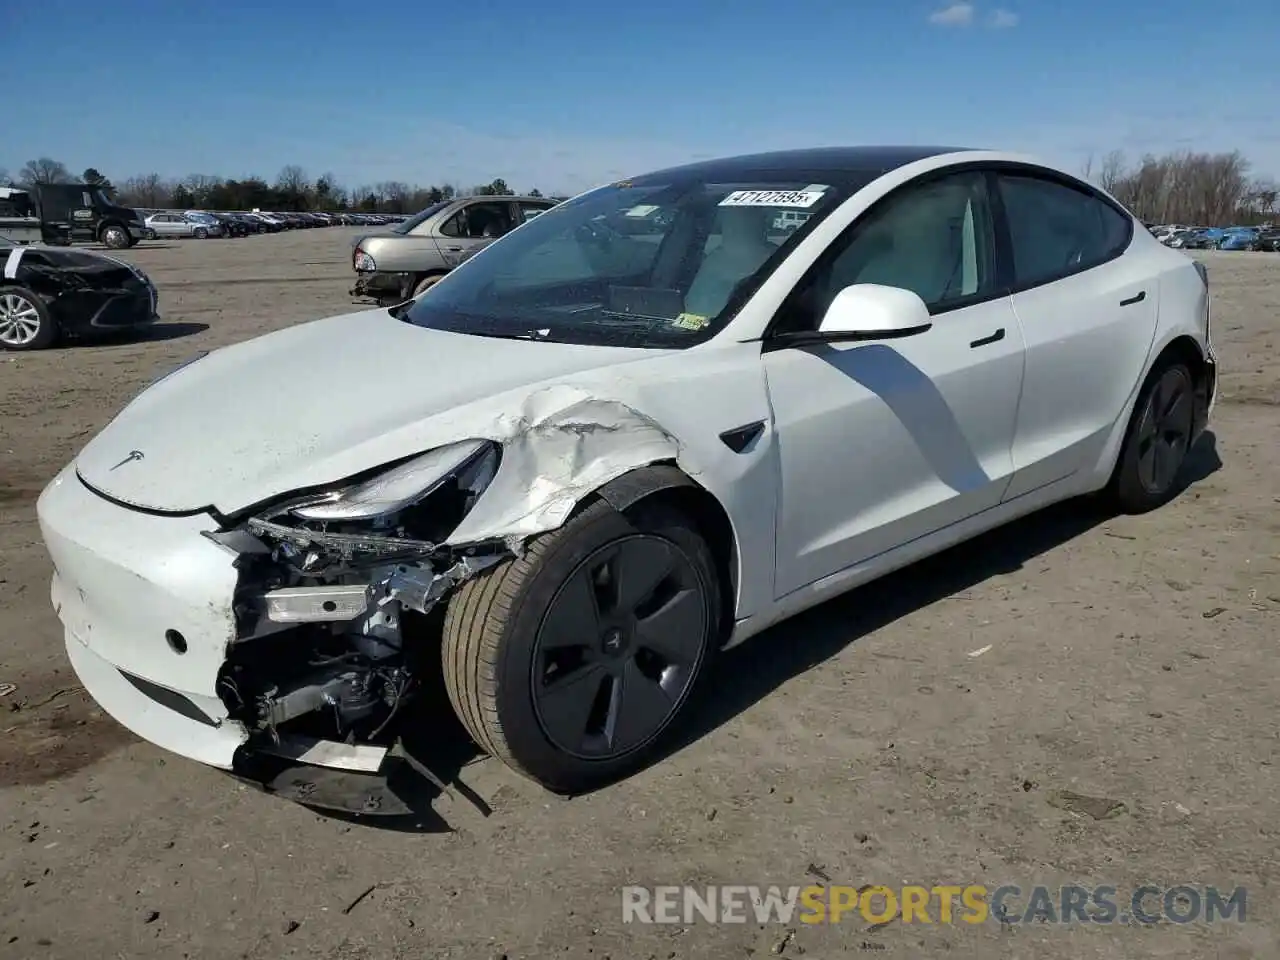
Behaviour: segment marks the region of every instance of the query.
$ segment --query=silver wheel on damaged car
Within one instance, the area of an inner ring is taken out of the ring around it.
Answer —
[[[0,347],[13,350],[33,350],[50,346],[56,338],[56,329],[45,305],[35,294],[20,288],[0,289]]]

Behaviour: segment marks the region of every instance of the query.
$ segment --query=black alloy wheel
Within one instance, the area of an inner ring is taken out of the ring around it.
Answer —
[[[1196,397],[1193,377],[1185,364],[1174,362],[1158,368],[1149,378],[1137,403],[1111,484],[1113,498],[1120,509],[1129,513],[1142,513],[1164,504],[1176,495],[1178,479],[1189,452],[1194,429]]]
[[[539,629],[530,677],[538,719],[549,740],[564,753],[585,760],[611,760],[645,746],[662,732],[684,702],[704,654],[708,615],[706,595],[692,562],[671,542],[651,534],[636,534],[600,547],[584,560],[556,594]]]
[[[599,499],[561,527],[529,540],[520,556],[503,561],[463,583],[449,599],[441,638],[445,687],[454,712],[480,749],[549,789],[562,794],[583,793],[622,778],[649,763],[696,694],[722,639],[722,585],[711,549],[695,521],[675,506],[658,502],[621,512]]]

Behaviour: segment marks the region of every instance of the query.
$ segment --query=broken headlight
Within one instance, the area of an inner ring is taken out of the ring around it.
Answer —
[[[422,501],[453,479],[474,496],[478,496],[492,479],[497,458],[496,446],[488,440],[466,440],[435,449],[365,481],[289,508],[288,514],[305,521],[331,523],[365,521],[398,513]]]
[[[406,557],[432,555],[466,516],[495,475],[499,461],[499,445],[489,440],[465,440],[435,449],[339,489],[292,499],[264,515],[248,519],[248,532],[275,544],[273,554],[301,573],[315,575],[338,564],[346,566],[393,561]]]

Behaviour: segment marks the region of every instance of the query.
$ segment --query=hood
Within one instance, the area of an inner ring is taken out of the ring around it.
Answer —
[[[668,351],[561,344],[464,335],[416,327],[374,309],[292,327],[210,353],[145,390],[82,450],[75,463],[82,480],[113,499],[146,509],[179,512],[212,508],[230,514],[297,489],[341,481],[367,469],[450,442],[476,437],[501,437],[510,419],[521,416],[530,395],[562,385],[573,374],[646,358]]]

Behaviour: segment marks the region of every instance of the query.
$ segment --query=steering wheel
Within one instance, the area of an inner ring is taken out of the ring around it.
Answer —
[[[593,221],[588,221],[575,228],[575,236],[581,243],[598,248],[607,253],[612,249],[614,237],[612,232],[606,227]]]

